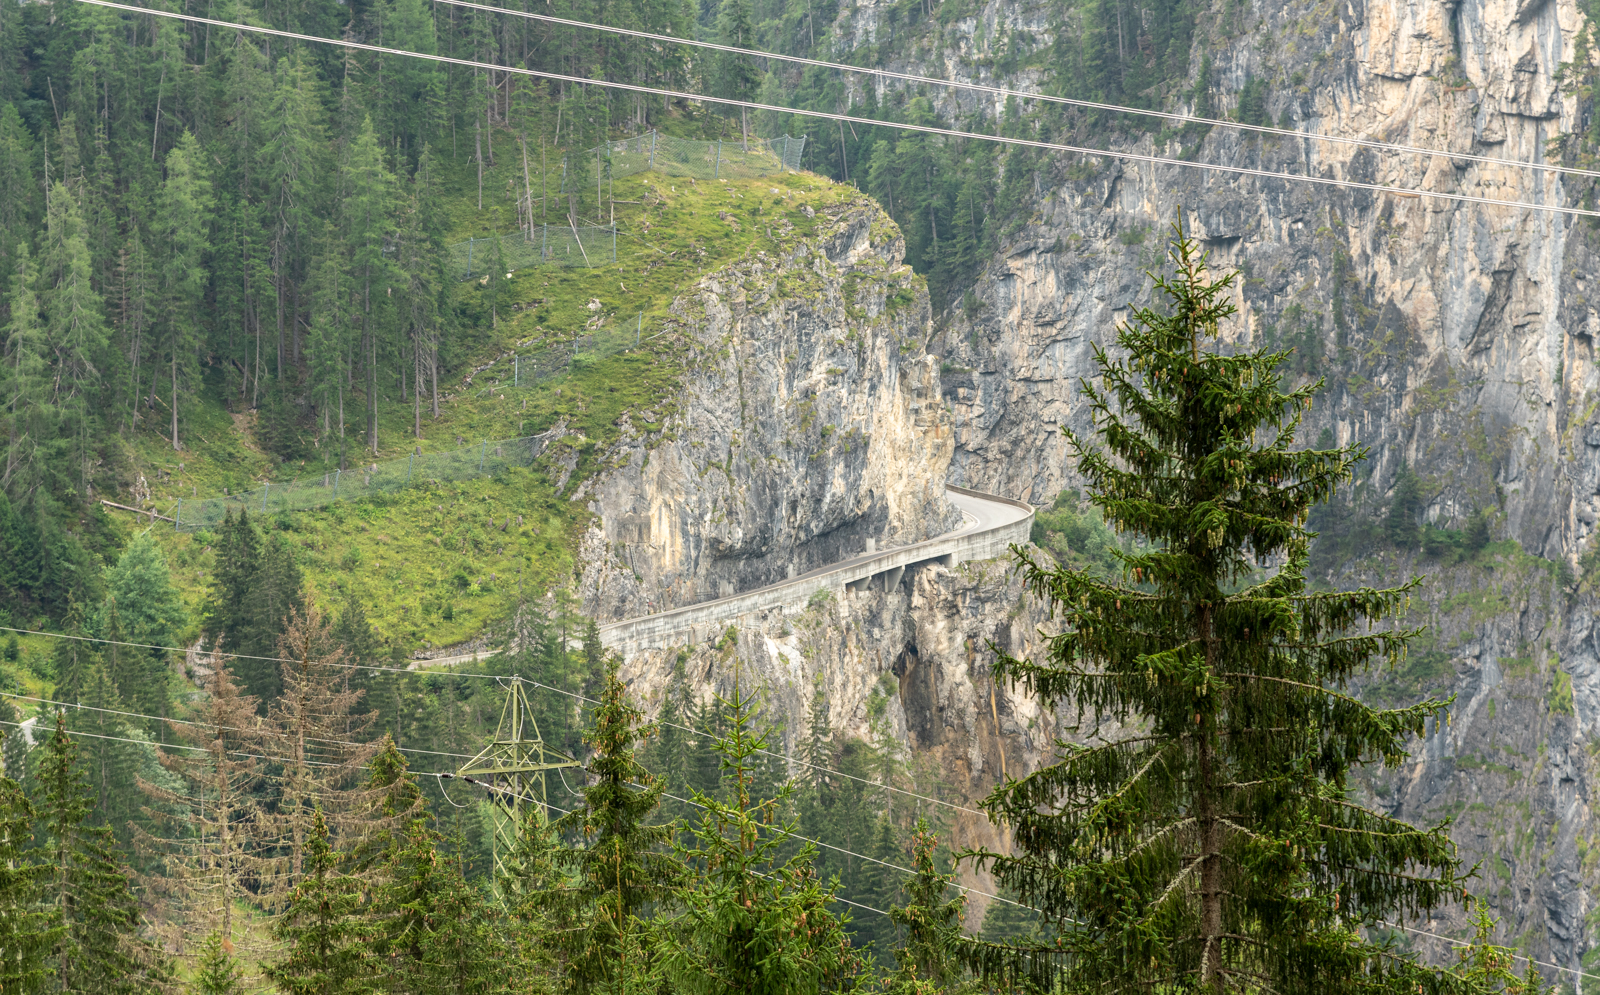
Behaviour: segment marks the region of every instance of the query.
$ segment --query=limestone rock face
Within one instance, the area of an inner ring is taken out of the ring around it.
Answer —
[[[993,679],[991,641],[1014,653],[1035,653],[1048,619],[1025,593],[1008,560],[966,562],[951,569],[931,562],[908,569],[901,583],[888,590],[865,590],[817,600],[800,610],[771,609],[729,621],[735,640],[718,635],[697,645],[634,654],[620,673],[634,695],[653,713],[665,699],[682,652],[683,674],[694,700],[730,694],[736,674],[745,691],[758,688],[769,719],[787,739],[771,748],[793,754],[798,736],[811,725],[811,709],[819,690],[834,736],[903,745],[936,772],[944,795],[966,803],[986,796],[1006,773],[1015,778],[1038,768],[1073,715],[1044,707],[1019,689]],[[952,848],[1005,845],[992,825],[971,813],[955,813],[947,841]],[[990,891],[993,882],[965,868],[964,880]],[[981,921],[981,904],[968,913],[969,924]],[[874,726],[874,705],[882,710]]]
[[[1188,74],[1165,91],[1168,109],[1194,110],[1184,92],[1209,64],[1211,113],[1232,116],[1247,81],[1265,80],[1265,116],[1286,129],[1436,150],[1422,155],[1216,129],[1090,135],[1125,151],[1367,184],[1365,190],[1065,154],[1034,159],[1028,197],[969,286],[942,288],[960,306],[933,318],[935,361],[923,356],[924,304],[888,314],[880,293],[853,304],[844,290],[852,271],[894,277],[898,249],[872,234],[881,222],[845,215],[824,253],[746,262],[739,278],[758,288],[775,273],[818,275],[815,296],[746,289],[720,274],[692,302],[697,363],[683,390],[695,422],[673,421],[673,442],[634,454],[593,493],[601,520],[585,585],[607,619],[639,610],[642,589],[664,588],[664,608],[815,567],[875,535],[905,542],[945,526],[935,488],[949,482],[1041,503],[1080,483],[1059,429],[1092,430],[1078,387],[1131,305],[1148,301],[1147,270],[1163,268],[1167,225],[1179,218],[1211,250],[1213,268],[1242,270],[1224,346],[1290,347],[1292,381],[1323,376],[1327,385],[1302,427],[1303,444],[1370,446],[1357,478],[1317,520],[1316,581],[1345,587],[1425,576],[1410,623],[1430,626],[1407,668],[1362,682],[1375,702],[1456,694],[1455,711],[1400,770],[1370,777],[1371,799],[1418,824],[1450,817],[1465,860],[1484,862],[1483,892],[1502,921],[1499,937],[1544,961],[1575,970],[1600,942],[1591,916],[1600,895],[1600,824],[1593,818],[1600,656],[1591,552],[1600,515],[1600,374],[1595,364],[1600,236],[1587,218],[1473,202],[1472,197],[1583,207],[1590,182],[1528,169],[1588,127],[1589,106],[1558,79],[1584,25],[1575,0],[1309,0],[1241,4],[1203,3]],[[812,607],[805,616],[740,619],[736,648],[692,647],[686,670],[704,693],[729,678],[732,658],[758,668],[796,730],[820,678],[834,723],[860,734],[874,688],[892,687],[887,714],[912,747],[934,756],[954,790],[980,798],[1006,763],[1013,776],[1048,761],[1055,712],[987,681],[989,637],[1027,650],[1039,619],[998,574],[970,584],[963,569],[913,571],[899,589]],[[991,0],[950,19],[914,23],[890,0],[846,2],[832,28],[842,47],[883,53],[879,67],[1030,90],[1052,82],[1048,64],[1002,57],[1022,40],[1036,53],[1079,24],[1047,5]],[[1423,522],[1458,531],[1476,511],[1490,516],[1495,544],[1470,556],[1431,556],[1387,542],[1379,525],[1407,476],[1417,481]],[[1001,97],[927,88],[938,114],[962,125],[1001,112]],[[658,690],[675,656],[659,652],[628,661],[641,690]],[[863,449],[823,445],[823,425],[878,431]],[[861,75],[847,86],[875,88],[876,107],[897,106],[892,79]],[[848,308],[863,307],[880,322],[851,342]],[[1461,910],[1448,910],[1433,930],[1460,933]],[[978,845],[989,828],[972,823],[958,845]],[[1456,200],[1369,189],[1374,186],[1459,196]]]
[[[904,247],[897,228],[873,203],[863,199],[831,212],[822,233],[779,257],[761,253],[707,277],[675,305],[688,358],[679,398],[670,412],[635,412],[624,417],[648,423],[664,420],[665,433],[631,432],[587,495],[597,519],[585,540],[582,586],[586,608],[604,621],[710,600],[770,584],[862,552],[920,541],[956,527],[961,518],[943,492],[953,441],[949,417],[940,396],[939,361],[925,352],[929,319],[926,291],[902,260]]]
[[[1600,375],[1594,363],[1600,242],[1591,220],[1556,213],[1064,154],[1035,162],[1031,196],[970,286],[947,288],[954,307],[933,347],[945,359],[944,393],[955,420],[951,482],[1041,502],[1080,483],[1059,430],[1092,431],[1078,382],[1094,373],[1092,352],[1148,293],[1146,270],[1162,268],[1168,225],[1179,217],[1211,252],[1214,270],[1239,268],[1238,319],[1221,331],[1227,348],[1265,343],[1291,349],[1292,382],[1325,376],[1327,385],[1302,427],[1303,445],[1363,443],[1372,453],[1334,507],[1318,514],[1317,580],[1340,586],[1425,574],[1412,621],[1432,626],[1416,657],[1428,666],[1368,681],[1366,692],[1410,702],[1426,691],[1458,695],[1454,716],[1397,776],[1375,776],[1372,788],[1395,813],[1422,824],[1453,816],[1463,856],[1488,868],[1484,886],[1503,933],[1539,959],[1575,970],[1600,939],[1588,918],[1600,893],[1592,745],[1600,712],[1600,660],[1589,554],[1600,515]],[[1193,110],[1180,93],[1209,65],[1212,115],[1233,116],[1247,81],[1265,81],[1265,116],[1282,128],[1438,150],[1425,156],[1215,128],[1202,132],[1125,131],[1108,139],[1115,150],[1475,198],[1587,207],[1590,182],[1533,170],[1588,127],[1589,105],[1558,79],[1586,24],[1573,0],[1290,0],[1286,3],[1201,4],[1188,75],[1167,89],[1168,109]],[[1001,47],[1024,37],[1036,53],[1079,24],[1017,0],[996,0],[894,49],[899,68],[1032,90],[1051,77],[1046,66],[995,78]],[[1459,531],[1475,511],[1489,514],[1498,545],[1467,560],[1393,548],[1380,527],[1398,484],[1410,474],[1421,492],[1421,521]],[[838,32],[857,47],[896,30],[890,3],[864,0],[841,10]],[[929,91],[947,121],[998,109],[986,95]],[[880,107],[893,103],[883,78],[870,79]],[[1458,910],[1437,928],[1462,928]]]

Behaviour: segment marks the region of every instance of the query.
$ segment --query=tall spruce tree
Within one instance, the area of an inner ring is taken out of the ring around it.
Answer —
[[[923,819],[913,829],[912,860],[915,876],[903,885],[906,903],[889,908],[889,917],[902,932],[896,953],[897,968],[886,987],[899,995],[947,990],[959,979],[961,971],[952,954],[952,942],[964,923],[965,897],[946,897],[954,874],[940,871],[936,865],[938,838]]]
[[[234,945],[219,932],[213,932],[201,943],[200,954],[189,990],[194,995],[241,995],[245,991],[243,972],[234,955]]]
[[[512,852],[504,858],[496,884],[507,910],[509,949],[507,970],[512,990],[521,992],[554,991],[559,981],[558,953],[549,942],[561,919],[544,898],[561,883],[563,874],[554,861],[560,846],[551,824],[537,806],[528,806]]]
[[[304,874],[304,855],[313,820],[329,820],[338,831],[353,829],[363,791],[354,781],[378,750],[378,745],[360,743],[376,715],[355,712],[363,693],[350,687],[352,669],[343,650],[336,644],[328,618],[313,604],[303,614],[293,611],[280,645],[282,694],[268,709],[271,746],[282,768],[276,780],[278,790],[273,810],[265,822],[266,834],[279,838],[283,855],[275,886],[280,896],[297,886]]]
[[[284,948],[284,958],[267,969],[267,976],[286,995],[359,995],[372,990],[372,965],[360,931],[363,882],[339,871],[340,854],[330,845],[327,823],[319,809],[314,813],[302,853],[303,874],[290,893],[285,913],[273,923],[274,936]]]
[[[636,760],[636,743],[653,730],[641,726],[642,713],[627,702],[627,689],[617,675],[617,661],[612,657],[586,742],[595,752],[589,766],[589,783],[581,790],[582,804],[555,824],[556,832],[576,836],[579,844],[559,852],[555,863],[569,872],[568,881],[549,895],[552,907],[565,919],[565,928],[554,934],[556,947],[566,960],[568,981],[576,992],[613,990],[629,976],[646,973],[646,964],[628,962],[628,936],[639,931],[639,917],[668,898],[682,873],[670,850],[674,827],[645,822],[658,809],[664,786]]]
[[[1400,764],[1407,744],[1449,705],[1432,697],[1406,709],[1375,710],[1350,695],[1345,687],[1377,661],[1398,664],[1414,631],[1383,624],[1404,612],[1410,588],[1317,593],[1307,591],[1308,512],[1349,478],[1364,449],[1295,450],[1296,429],[1321,382],[1285,391],[1279,368],[1289,353],[1262,348],[1230,355],[1208,347],[1232,307],[1233,274],[1213,275],[1196,243],[1175,225],[1170,276],[1151,275],[1166,307],[1140,307],[1118,332],[1119,359],[1097,348],[1101,384],[1083,383],[1104,450],[1069,431],[1065,432],[1105,520],[1148,541],[1123,555],[1120,584],[1040,561],[1015,548],[1030,590],[1049,604],[1063,624],[1040,662],[1000,655],[996,670],[1043,700],[1070,702],[1095,719],[1116,719],[1118,734],[1087,745],[1061,743],[1058,762],[996,788],[983,807],[1014,834],[1015,852],[975,854],[1001,884],[1053,926],[1008,946],[972,941],[963,948],[970,964],[989,978],[1029,977],[1058,991],[1438,992],[1455,982],[1364,936],[1363,928],[1424,916],[1462,893],[1455,850],[1442,828],[1421,830],[1350,800],[1351,775],[1363,763]]]
[[[141,913],[124,870],[119,864],[109,828],[94,826],[87,820],[95,804],[75,741],[60,714],[33,777],[38,813],[35,835],[42,845],[49,872],[41,876],[42,898],[60,926],[51,954],[52,990],[97,995],[115,995],[159,991],[167,977],[162,959],[140,935]]]
[[[168,366],[171,401],[170,444],[174,450],[182,449],[179,433],[180,391],[193,387],[204,333],[205,293],[208,283],[207,258],[211,251],[209,228],[214,205],[211,182],[203,149],[191,131],[185,131],[166,158],[166,178],[159,194],[155,227],[165,254],[161,269],[163,349]]]
[[[684,911],[663,926],[661,955],[665,976],[676,992],[796,995],[850,979],[862,967],[845,934],[848,921],[830,911],[835,889],[820,882],[814,870],[815,846],[809,843],[796,847],[794,827],[782,815],[790,803],[787,786],[775,798],[755,795],[757,753],[766,749],[767,739],[754,729],[756,698],[742,692],[736,679],[731,698],[718,698],[726,716],[727,733],[717,740],[725,800],[697,790],[693,798],[701,813],[692,828],[692,841],[678,850],[691,872],[674,897]]]
[[[208,662],[214,670],[206,684],[207,698],[195,724],[174,725],[174,732],[190,741],[190,750],[157,753],[160,764],[179,779],[173,787],[141,780],[140,785],[153,802],[147,811],[157,822],[154,832],[136,826],[135,841],[143,852],[161,863],[161,872],[152,879],[152,892],[166,904],[166,928],[173,947],[180,950],[213,931],[232,944],[245,944],[249,934],[239,910],[272,867],[272,841],[260,838],[263,745],[269,742],[257,719],[255,699],[243,694],[229,668],[216,656]]]
[[[230,509],[220,527],[218,561],[206,603],[203,632],[216,641],[215,648],[244,655],[234,665],[246,692],[255,698],[262,711],[281,694],[283,686],[280,662],[276,660],[279,640],[286,629],[290,615],[303,609],[302,578],[293,548],[279,533],[262,536],[243,509],[235,519]]]
[[[61,937],[59,910],[41,903],[41,879],[51,871],[50,865],[36,860],[30,842],[34,812],[17,783],[9,778],[0,776],[0,992],[24,994],[40,991],[47,980],[46,955]]]
[[[114,565],[105,571],[106,594],[93,630],[101,637],[144,645],[139,647],[106,647],[108,662],[114,649],[119,650],[113,672],[119,694],[134,711],[165,716],[168,703],[166,651],[147,647],[176,645],[188,623],[179,592],[172,582],[168,565],[158,543],[147,533],[141,533],[130,542]],[[121,635],[110,635],[113,616]]]
[[[4,387],[3,408],[6,454],[0,469],[0,487],[22,495],[36,483],[40,470],[38,458],[40,447],[54,438],[55,411],[49,403],[50,380],[46,357],[49,349],[37,286],[39,272],[24,240],[9,248],[11,273],[6,301],[10,317],[4,328]]]
[[[102,400],[103,372],[107,365],[110,333],[101,296],[93,285],[91,256],[78,196],[61,183],[54,184],[49,197],[44,238],[40,255],[40,300],[45,316],[45,333],[53,360],[47,402],[54,416],[58,459],[48,462],[58,490],[86,496],[92,451],[96,448],[96,405]]]

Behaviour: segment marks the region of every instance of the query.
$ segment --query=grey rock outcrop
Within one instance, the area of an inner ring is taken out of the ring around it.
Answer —
[[[848,738],[891,741],[912,751],[938,779],[920,786],[967,803],[985,796],[1008,774],[1015,778],[1038,768],[1073,715],[1049,708],[993,676],[991,641],[1015,654],[1037,652],[1046,616],[1026,595],[1008,560],[964,562],[951,569],[931,562],[909,569],[899,585],[817,599],[801,610],[777,608],[744,616],[700,644],[634,654],[620,672],[635,697],[653,712],[664,702],[680,659],[692,699],[704,701],[714,694],[729,695],[736,676],[746,691],[758,688],[769,720],[787,737],[780,747],[792,757],[819,690],[836,743]],[[947,843],[954,848],[1007,845],[993,825],[975,814],[958,812],[948,822]],[[993,889],[989,877],[965,867],[962,879],[984,891]],[[981,921],[983,903],[977,901],[968,913],[969,924]],[[874,705],[882,712],[874,729]]]
[[[665,425],[663,434],[624,428],[624,442],[612,455],[614,465],[584,492],[597,518],[584,540],[582,590],[586,608],[604,621],[687,605],[760,587],[868,550],[917,542],[950,529],[961,520],[942,489],[953,445],[949,418],[940,396],[938,361],[924,350],[930,323],[926,291],[902,260],[905,247],[897,229],[876,205],[863,198],[828,210],[823,232],[777,256],[760,252],[708,277],[674,305],[688,356],[678,399],[669,410],[628,413],[623,418]]]
[[[1485,865],[1483,892],[1502,921],[1500,937],[1543,961],[1575,970],[1600,942],[1590,918],[1600,896],[1600,826],[1593,817],[1596,725],[1600,720],[1600,635],[1589,577],[1600,505],[1600,373],[1595,364],[1600,236],[1572,215],[1118,160],[1039,160],[1019,222],[967,287],[943,288],[964,305],[941,315],[880,312],[854,352],[837,344],[852,266],[896,280],[897,250],[845,216],[825,263],[813,255],[743,263],[746,281],[817,267],[817,296],[742,291],[720,276],[701,290],[705,317],[692,333],[700,360],[684,387],[695,421],[674,421],[672,442],[635,453],[593,491],[602,525],[589,537],[585,591],[606,619],[640,610],[643,589],[667,591],[658,608],[693,602],[819,564],[878,535],[902,541],[938,530],[940,511],[918,486],[950,482],[1041,503],[1078,480],[1059,428],[1091,429],[1078,385],[1130,305],[1148,301],[1146,270],[1163,266],[1167,224],[1179,217],[1213,254],[1213,267],[1242,270],[1224,346],[1292,346],[1295,377],[1328,379],[1303,428],[1307,444],[1364,443],[1372,455],[1319,527],[1318,578],[1343,587],[1426,574],[1413,619],[1431,627],[1409,670],[1365,681],[1361,693],[1397,703],[1428,693],[1457,695],[1450,722],[1421,741],[1406,767],[1370,778],[1371,798],[1415,823],[1451,816],[1465,858]],[[1574,0],[1292,0],[1284,4],[1208,5],[1181,93],[1209,62],[1213,110],[1231,116],[1248,80],[1265,80],[1265,117],[1307,132],[1437,149],[1423,156],[1216,129],[1122,133],[1113,149],[1429,192],[1561,206],[1581,204],[1588,183],[1526,169],[1593,112],[1559,77],[1586,25]],[[736,651],[691,647],[688,670],[703,694],[726,679],[734,657],[758,670],[796,729],[820,678],[836,725],[861,733],[868,697],[892,674],[891,721],[969,799],[986,793],[1002,759],[1024,771],[1048,760],[1050,712],[988,682],[986,639],[1030,641],[1037,613],[997,578],[964,588],[964,572],[914,571],[898,590],[738,623]],[[881,67],[1028,89],[1049,83],[1048,65],[997,77],[997,46],[1026,36],[1038,52],[1075,23],[1042,4],[992,0],[937,25],[906,23],[900,4],[863,0],[843,6],[833,29],[842,46],[888,53]],[[1468,558],[1391,550],[1376,527],[1408,473],[1418,482],[1423,520],[1451,530],[1486,512],[1501,543]],[[948,122],[1001,112],[997,97],[933,89],[927,94]],[[867,451],[827,449],[818,425],[861,426],[889,417]],[[627,664],[639,690],[657,693],[675,655],[647,652]],[[846,85],[875,88],[878,107],[893,104],[893,81],[862,75]],[[785,423],[806,397],[823,416]],[[1461,933],[1457,909],[1428,929]],[[920,351],[931,316],[938,364]],[[975,823],[959,845],[985,843]],[[802,355],[794,371],[773,357]]]
[[[1324,534],[1315,565],[1329,583],[1348,586],[1374,574],[1426,573],[1417,611],[1433,625],[1429,670],[1384,686],[1396,701],[1430,690],[1458,695],[1454,720],[1425,743],[1399,779],[1372,782],[1395,812],[1420,823],[1453,813],[1465,858],[1485,861],[1501,934],[1541,960],[1574,970],[1600,941],[1586,919],[1600,892],[1590,761],[1600,694],[1600,653],[1585,576],[1600,510],[1600,376],[1595,365],[1597,239],[1590,222],[1570,215],[1099,158],[1059,157],[1036,164],[1035,195],[1016,212],[1021,223],[980,269],[963,306],[937,318],[956,435],[951,482],[1041,502],[1079,482],[1058,429],[1090,430],[1078,379],[1093,375],[1092,352],[1149,292],[1145,270],[1162,268],[1167,225],[1179,217],[1213,254],[1214,269],[1239,268],[1238,319],[1221,331],[1226,347],[1266,343],[1293,349],[1296,378],[1326,376],[1327,387],[1305,422],[1305,443],[1364,443],[1372,455],[1319,526]],[[1587,25],[1573,0],[1357,0],[1207,6],[1200,14],[1186,87],[1210,64],[1212,112],[1231,116],[1248,80],[1265,81],[1265,118],[1307,132],[1438,149],[1426,156],[1232,131],[1123,132],[1113,149],[1384,186],[1560,206],[1586,204],[1587,181],[1469,157],[1544,162],[1555,140],[1587,128],[1588,102],[1558,78]],[[996,0],[894,49],[899,69],[1030,89],[1049,79],[1048,68],[995,78],[997,46],[1023,35],[1038,52],[1075,23],[1019,0]],[[1416,476],[1424,521],[1457,530],[1480,510],[1522,551],[1388,563],[1378,524],[1406,473]],[[840,13],[840,35],[859,46],[895,30],[890,3],[862,0]],[[937,89],[929,95],[951,121],[997,111],[990,98]],[[883,106],[894,83],[869,77]],[[1436,925],[1460,933],[1460,915]]]

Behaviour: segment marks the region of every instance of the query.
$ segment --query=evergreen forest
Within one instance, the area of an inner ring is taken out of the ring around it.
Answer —
[[[1153,126],[1078,109],[987,109],[732,52],[647,43],[444,0],[226,0],[204,8],[152,0],[145,14],[68,0],[0,5],[0,992],[392,995],[564,992],[1520,992],[1546,988],[1500,945],[1443,826],[1413,827],[1367,807],[1352,785],[1363,767],[1400,764],[1409,742],[1448,715],[1445,699],[1378,710],[1342,693],[1372,667],[1400,663],[1415,632],[1392,624],[1411,588],[1321,593],[1307,585],[1308,515],[1351,479],[1361,446],[1305,448],[1296,420],[1318,388],[1284,381],[1289,351],[1226,352],[1214,340],[1229,305],[1181,226],[1154,287],[1164,303],[1136,312],[1117,354],[1096,352],[1098,436],[1070,440],[1089,486],[1046,505],[1010,564],[1067,625],[1037,660],[999,654],[995,678],[1130,734],[1090,744],[1062,741],[1053,762],[978,799],[958,799],[887,720],[892,679],[870,691],[862,735],[833,728],[820,681],[803,728],[787,722],[737,659],[737,631],[713,643],[731,678],[703,695],[681,655],[660,701],[636,700],[576,589],[591,511],[583,495],[631,411],[662,432],[693,354],[674,333],[673,301],[709,271],[822,232],[828,212],[875,202],[892,218],[935,317],[977,307],[961,290],[1025,220],[1047,162],[1037,150],[605,87],[608,82],[895,122],[1086,143]],[[865,33],[832,0],[553,0],[527,13],[804,57],[885,66],[979,9],[963,0],[901,0]],[[1206,113],[1210,68],[1189,79],[1196,15],[1180,1],[1062,0],[1047,6],[1055,41],[1005,34],[994,71],[1038,70],[1053,94],[1151,108],[1184,96]],[[460,773],[496,735],[513,687],[556,764],[531,782]],[[617,169],[612,144],[649,135],[715,148],[711,178]],[[1391,925],[1468,907],[1479,931],[1448,963],[1424,958]],[[723,152],[779,147],[804,149],[790,167],[722,176]],[[979,818],[1003,827],[1007,846],[952,849],[952,827]],[[560,425],[559,451],[521,466],[487,461]],[[342,484],[364,496],[291,507],[272,492]],[[527,246],[566,229],[579,255],[522,263]],[[452,478],[412,462],[477,453],[477,472]],[[430,657],[465,645],[473,663],[435,666]]]

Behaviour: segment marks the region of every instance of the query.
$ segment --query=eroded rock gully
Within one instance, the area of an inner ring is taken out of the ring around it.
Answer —
[[[980,561],[948,567],[930,563],[908,569],[900,584],[889,590],[865,590],[817,600],[799,611],[777,608],[731,621],[725,633],[696,645],[637,653],[625,663],[621,676],[652,713],[661,706],[680,660],[692,697],[703,701],[713,694],[730,695],[736,676],[745,690],[758,687],[768,714],[782,732],[782,749],[790,753],[810,723],[814,695],[820,690],[835,737],[889,738],[908,747],[937,770],[939,779],[916,787],[962,805],[983,798],[1007,773],[1014,778],[1039,767],[1071,715],[1061,715],[993,677],[991,641],[1013,653],[1034,653],[1045,619],[1006,561]],[[986,819],[956,812],[949,825],[948,842],[954,847],[1006,845]],[[870,727],[869,702],[887,692],[879,731]],[[987,888],[988,878],[966,869],[964,878]],[[980,903],[969,912],[969,921],[981,921]]]

